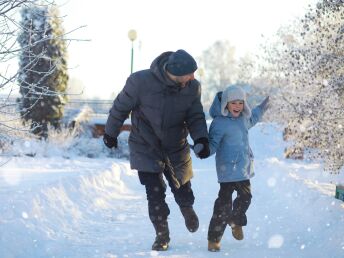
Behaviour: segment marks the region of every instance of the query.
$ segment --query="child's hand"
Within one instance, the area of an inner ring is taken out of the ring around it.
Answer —
[[[197,157],[198,155],[202,150],[204,147],[205,146],[201,143],[196,144],[193,148],[194,151],[196,155]]]
[[[196,156],[202,159],[208,158],[210,155],[209,142],[207,138],[201,138],[195,141],[194,149],[193,147]]]

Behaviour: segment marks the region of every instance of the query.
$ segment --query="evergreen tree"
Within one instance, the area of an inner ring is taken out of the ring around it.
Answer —
[[[21,116],[24,122],[31,122],[32,132],[46,139],[49,124],[57,128],[60,126],[60,121],[63,115],[63,106],[66,100],[65,93],[68,81],[66,54],[67,50],[66,43],[64,39],[64,31],[61,25],[61,19],[58,15],[57,7],[39,6],[30,5],[22,9],[21,14],[22,19],[21,22],[22,31],[18,37],[18,41],[21,47],[21,51],[19,65],[19,76],[20,92],[21,96],[20,103]]]

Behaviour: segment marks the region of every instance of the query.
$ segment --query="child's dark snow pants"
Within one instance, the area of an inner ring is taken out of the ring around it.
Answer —
[[[246,181],[232,182],[220,183],[220,189],[216,200],[214,206],[213,214],[209,225],[208,234],[208,240],[214,242],[220,242],[224,232],[227,224],[231,225],[232,224],[243,226],[247,225],[247,218],[245,213],[249,207],[252,198],[250,180],[244,180]],[[237,191],[237,197],[232,204],[232,195],[234,191]]]

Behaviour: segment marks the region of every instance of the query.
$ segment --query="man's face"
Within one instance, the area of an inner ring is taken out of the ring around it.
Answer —
[[[235,100],[227,103],[227,108],[234,118],[235,117],[239,117],[240,113],[243,111],[244,105],[244,101],[240,100]]]
[[[191,73],[186,75],[180,76],[173,76],[172,74],[172,80],[173,80],[178,83],[179,83],[182,88],[184,88],[186,86],[187,82],[188,82],[195,79],[194,74],[195,73]]]

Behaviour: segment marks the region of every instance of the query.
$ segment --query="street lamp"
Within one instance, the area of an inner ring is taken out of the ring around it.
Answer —
[[[129,30],[128,34],[128,38],[129,38],[132,44],[131,53],[131,74],[133,71],[133,61],[134,51],[133,44],[134,40],[138,37],[137,36],[136,30],[132,30],[134,29],[130,30]]]
[[[198,68],[198,73],[200,80],[199,80],[202,85],[202,81],[204,74],[204,69],[201,67]]]

